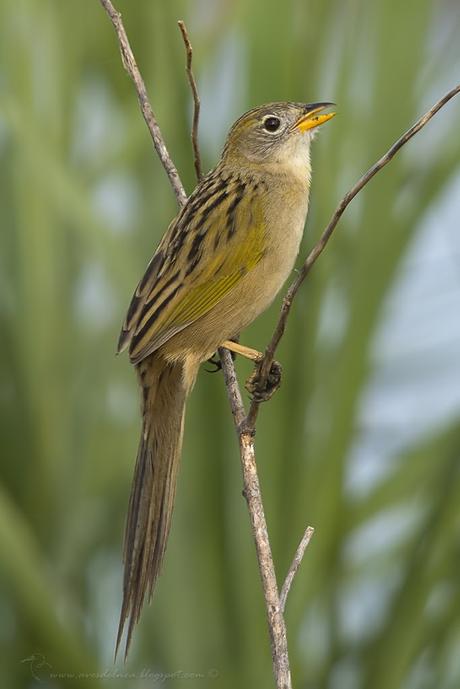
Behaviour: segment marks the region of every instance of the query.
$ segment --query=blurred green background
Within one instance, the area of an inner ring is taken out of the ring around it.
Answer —
[[[0,0],[0,422],[1,444],[0,529],[0,683],[2,687],[221,687],[272,687],[270,651],[257,569],[241,484],[237,447],[221,374],[201,373],[189,406],[175,517],[164,570],[151,606],[144,612],[127,665],[112,662],[120,601],[122,532],[139,431],[138,390],[127,357],[114,358],[116,339],[132,291],[175,209],[175,200],[152,148],[130,81],[123,70],[113,29],[97,0]],[[306,689],[457,689],[460,685],[460,234],[460,102],[453,102],[354,200],[335,237],[299,294],[279,355],[285,370],[283,388],[261,412],[257,438],[258,462],[278,575],[281,582],[307,523],[317,530],[291,592],[286,611],[294,687]],[[189,192],[194,184],[189,134],[191,107],[177,18],[186,19],[195,50],[195,70],[202,99],[201,143],[206,170],[217,160],[229,124],[246,109],[269,100],[335,100],[339,114],[315,142],[312,202],[302,254],[312,245],[347,187],[431,104],[458,81],[460,70],[460,6],[457,0],[195,0],[117,0],[162,129]],[[267,342],[278,312],[275,305],[244,335],[244,341],[260,349]],[[250,366],[237,362],[243,380]]]

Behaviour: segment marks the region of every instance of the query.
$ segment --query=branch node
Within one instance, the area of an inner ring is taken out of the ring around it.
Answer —
[[[256,433],[256,428],[248,423],[248,417],[245,417],[237,427],[237,432],[240,438],[244,436],[251,440],[255,437]]]

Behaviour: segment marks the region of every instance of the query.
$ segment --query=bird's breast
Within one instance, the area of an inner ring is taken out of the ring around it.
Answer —
[[[274,193],[267,202],[264,209],[265,223],[265,246],[263,256],[257,265],[245,278],[241,283],[241,302],[244,302],[246,307],[241,328],[245,327],[269,306],[287,279],[292,270],[299,251],[308,208],[308,190],[301,193],[288,193],[283,196],[279,193]]]
[[[292,269],[299,251],[308,209],[308,189],[297,188],[287,190],[283,195],[281,190],[273,195],[268,202],[266,212],[266,250],[263,264],[264,272],[268,275],[272,274],[278,291],[288,276]]]

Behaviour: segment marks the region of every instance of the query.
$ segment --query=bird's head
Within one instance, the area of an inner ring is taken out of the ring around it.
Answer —
[[[247,112],[236,121],[230,130],[223,153],[223,161],[230,163],[256,165],[277,165],[309,168],[309,157],[310,143],[319,126],[331,119],[336,114],[332,112],[322,112],[334,104],[325,102],[311,103],[276,102],[260,106]]]

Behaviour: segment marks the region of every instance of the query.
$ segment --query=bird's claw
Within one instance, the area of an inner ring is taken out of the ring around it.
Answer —
[[[260,373],[261,363],[257,364],[252,374],[246,382],[245,387],[250,394],[253,400],[258,403],[268,401],[281,385],[282,369],[281,365],[278,361],[273,361],[268,375],[266,380],[262,382],[260,378]]]
[[[222,370],[222,365],[219,357],[217,353],[214,356],[207,360],[207,362],[211,364],[215,367],[212,369],[205,368],[205,371],[211,373],[215,373],[221,370]],[[234,352],[230,352],[233,362],[235,359],[236,355]]]
[[[222,365],[219,358],[217,354],[214,355],[214,356],[207,360],[207,363],[211,363],[214,367],[213,369],[205,368],[205,371],[209,373],[215,373],[221,370],[222,369]]]

